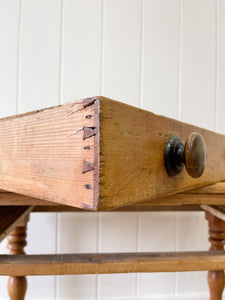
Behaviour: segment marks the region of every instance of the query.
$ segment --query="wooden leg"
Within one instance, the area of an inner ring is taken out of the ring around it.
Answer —
[[[24,249],[27,243],[26,242],[26,233],[27,223],[29,219],[29,217],[28,217],[20,223],[9,235],[7,238],[8,242],[8,246],[7,246],[10,251],[10,254],[14,255],[15,254],[25,254]],[[27,282],[26,277],[9,277],[8,284],[8,292],[11,300],[24,300],[27,287]]]
[[[207,212],[206,215],[206,219],[208,220],[209,228],[209,241],[211,244],[211,246],[209,250],[224,250],[225,236],[225,223],[223,220],[219,219],[216,217]],[[210,300],[221,300],[225,282],[225,276],[224,271],[214,271],[212,270],[208,272],[208,282],[210,293]]]

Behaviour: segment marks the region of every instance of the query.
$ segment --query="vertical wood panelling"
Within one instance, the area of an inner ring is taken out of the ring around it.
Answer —
[[[139,101],[140,61],[140,49],[141,27],[141,0],[104,0],[104,6],[103,53],[103,94],[110,98],[120,100],[133,105],[138,105]]]
[[[41,0],[37,1],[33,0],[22,0],[22,10],[20,43],[19,72],[19,100],[18,107],[20,112],[32,110],[49,106],[57,105],[59,96],[58,94],[59,72],[59,54],[60,20],[60,0]]]
[[[224,19],[225,13],[225,1],[223,0],[218,0],[217,3],[218,3],[217,8],[217,87],[217,94],[216,92],[217,100],[217,110],[216,130],[224,134],[225,134],[225,116],[224,118],[225,112],[225,17]]]
[[[215,9],[215,0],[183,0],[183,5],[182,38],[182,75],[181,88],[181,120],[187,122],[210,129],[213,129],[215,114],[215,63]]]
[[[100,232],[99,237],[99,252],[136,252],[136,238],[137,222],[136,213],[109,213],[100,213],[100,221],[99,228]],[[110,275],[98,275],[99,282],[98,289],[98,299],[120,299],[125,297],[129,299],[134,299],[136,291],[136,274],[116,274]]]
[[[102,79],[102,93],[107,96],[137,106],[140,102],[139,96],[140,94],[140,88],[141,32],[141,1],[137,0],[107,0],[103,2],[103,26]],[[99,224],[99,251],[129,251],[136,251],[137,247],[136,233],[137,227],[137,213],[125,214],[127,213],[115,213],[112,215],[109,213],[101,213]],[[136,296],[136,274],[116,274],[112,275],[98,275],[98,299],[119,299],[123,298],[134,299]]]
[[[100,94],[137,106],[141,104],[145,108],[156,113],[162,114],[224,133],[225,93],[225,0],[219,0],[38,0],[9,0],[0,2],[0,117],[16,113],[54,105],[79,98]],[[207,224],[202,213],[177,213],[177,221],[174,213],[163,212],[157,213],[62,213],[57,220],[56,214],[32,214],[28,227],[28,245],[26,249],[28,253],[71,253],[100,251],[104,252],[143,251],[206,250],[209,246],[207,240]],[[208,299],[206,272],[172,274],[128,274],[65,276],[51,277],[29,277],[27,299],[67,300],[78,299],[108,300],[173,299]],[[6,288],[7,278],[0,277],[0,299],[8,299]],[[0,247],[1,253],[8,253],[5,240]]]
[[[176,118],[178,117],[178,104],[179,64],[179,0],[174,0],[170,1],[164,0],[144,0],[143,15],[144,24],[143,29],[143,37],[144,41],[143,52],[143,105],[145,109],[171,117]]]
[[[183,0],[182,11],[182,19],[181,30],[182,38],[181,42],[182,46],[181,86],[181,120],[214,130],[215,118],[215,86],[216,36],[215,37],[216,29],[216,5],[216,1],[210,0],[205,1],[201,0],[196,1],[192,0]],[[207,229],[207,224],[202,215],[195,214],[187,215],[178,213],[177,242],[178,250],[196,249],[207,250],[208,246],[206,241],[207,237],[206,231]],[[202,272],[189,273],[177,274],[177,282],[176,291],[178,296],[187,294],[204,294],[207,292],[206,273]],[[190,289],[189,281],[193,282]]]
[[[101,0],[63,0],[63,18],[62,41],[62,98],[63,102],[90,96],[98,95],[100,91],[101,53]]]
[[[208,225],[204,217],[204,213],[196,212],[188,213],[180,212],[178,215],[178,224],[177,247],[177,251],[200,251],[209,249],[208,236]],[[185,272],[177,275],[177,292],[178,296],[183,295],[189,296],[195,294],[201,295],[202,294],[206,294],[208,290],[207,285],[207,272]],[[190,281],[191,283],[191,289],[190,286]]]
[[[58,253],[81,253],[85,252],[88,253],[93,252],[94,254],[97,250],[97,213],[61,213],[60,216],[59,228]],[[96,289],[96,275],[75,275],[73,276],[58,276],[58,286],[57,299],[63,300],[66,299],[95,299]]]
[[[143,56],[142,60],[143,80],[142,103],[144,108],[157,113],[166,115],[174,118],[178,118],[178,107],[179,65],[179,0],[168,1],[160,0],[144,0],[143,7]],[[140,213],[139,244],[138,251],[162,251],[162,249],[175,250],[176,240],[176,228],[175,213]],[[172,273],[164,273],[162,274],[139,274],[138,283],[138,297],[145,298],[152,296],[164,297],[174,295],[174,289],[175,275]]]
[[[19,22],[20,4],[19,0],[11,0],[7,1],[0,1],[0,61],[0,107],[1,105],[0,114],[0,118],[11,114],[15,114],[17,109],[17,61],[18,39]]]
[[[55,213],[48,213],[44,214],[40,213],[30,214],[30,220],[28,223],[28,234],[27,238],[28,244],[25,249],[26,253],[31,254],[44,254],[55,253],[56,239],[56,220]],[[36,277],[28,277],[28,282],[27,299],[44,299],[51,300],[55,299],[55,280],[54,276],[38,276]]]
[[[101,74],[101,27],[102,21],[101,0],[91,1],[93,0],[64,0],[62,7],[62,35],[61,68],[61,102],[65,102],[84,97],[100,94]],[[58,252],[69,252],[73,251],[78,252],[95,252],[97,249],[98,214],[91,215],[87,214],[66,214],[59,214],[58,233]],[[96,275],[82,275],[80,276],[58,276],[57,281],[57,299],[63,300],[76,298],[81,300],[84,299],[95,299],[96,291]],[[88,223],[92,227],[89,231]],[[75,231],[79,225],[79,231]]]
[[[21,26],[19,48],[19,70],[18,87],[19,91],[18,106],[19,112],[27,111],[59,104],[58,86],[59,82],[59,49],[60,27],[60,0],[43,0],[39,1],[31,0],[22,0],[21,15]],[[28,227],[28,253],[54,253],[56,250],[56,214],[32,215]],[[28,299],[54,299],[55,295],[55,277],[28,277],[28,288],[27,295]]]
[[[20,18],[20,1],[10,0],[8,1],[0,1],[0,67],[0,117],[8,116],[17,112],[17,74],[18,76],[17,67],[18,39],[19,24]],[[8,299],[7,286],[7,277],[0,276],[0,299]],[[6,247],[7,242],[6,239],[0,244],[0,254],[8,254],[8,250]]]
[[[169,212],[165,212],[153,213],[145,212],[140,214],[139,249],[141,251],[163,251],[164,248],[167,251],[175,251],[175,241],[174,237],[175,229],[175,220],[174,213]],[[174,291],[174,274],[164,273],[150,273],[148,274],[139,274],[138,297],[141,298],[145,298],[155,296],[161,296],[162,298],[169,295],[173,295]]]

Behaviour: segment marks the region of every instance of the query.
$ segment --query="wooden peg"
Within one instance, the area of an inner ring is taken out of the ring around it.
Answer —
[[[209,250],[224,250],[225,236],[225,221],[222,220],[214,216],[208,212],[206,214],[206,219],[208,220],[209,228],[209,241],[211,245]],[[225,280],[225,276],[224,271],[218,271],[212,270],[208,272],[208,282],[210,293],[210,300],[221,300],[224,288]]]
[[[12,255],[19,254],[25,254],[24,249],[27,243],[26,240],[26,235],[27,223],[29,219],[29,217],[28,217],[22,221],[9,235],[7,238],[8,242],[7,246],[10,251],[11,256]],[[9,277],[8,284],[8,292],[11,300],[24,300],[25,298],[26,291],[27,287],[27,282],[26,277]]]

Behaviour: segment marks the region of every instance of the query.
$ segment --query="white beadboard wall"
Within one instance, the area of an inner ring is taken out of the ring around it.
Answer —
[[[168,116],[211,129],[225,134],[225,0],[0,0],[0,117],[54,105],[77,99],[94,95],[103,95]],[[207,225],[202,212],[184,213],[161,212],[155,213],[143,212],[115,213],[32,213],[29,224],[27,253],[38,253],[87,252],[205,250],[209,247],[207,239]],[[189,299],[208,300],[208,291],[205,272],[181,273],[92,275],[45,277],[28,277],[27,299],[66,300],[94,300]],[[8,299],[6,286],[8,278],[0,277],[0,299]],[[1,253],[7,253],[5,240],[0,247]]]

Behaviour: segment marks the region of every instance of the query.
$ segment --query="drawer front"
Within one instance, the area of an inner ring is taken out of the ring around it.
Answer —
[[[121,206],[133,203],[157,198],[175,193],[225,180],[225,137],[217,133],[161,116],[124,104],[104,98],[100,100],[100,198],[99,209],[106,209]],[[198,178],[192,178],[184,167],[178,175],[172,177],[168,173],[165,165],[164,156],[165,147],[168,140],[172,135],[178,136],[184,144],[193,132],[201,135],[205,142],[207,155],[205,168],[203,174]]]

